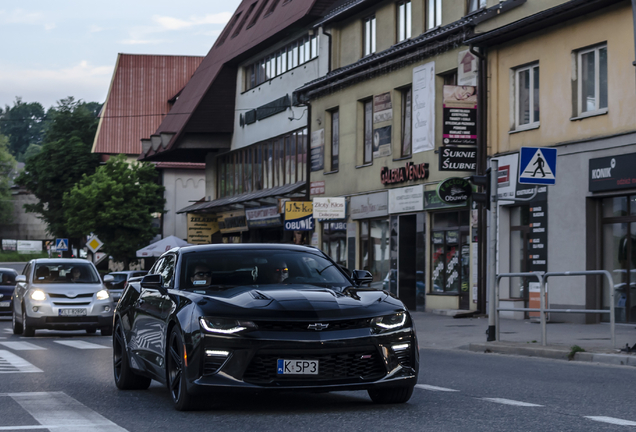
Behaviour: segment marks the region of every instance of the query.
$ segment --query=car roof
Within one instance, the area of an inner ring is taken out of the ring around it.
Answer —
[[[15,269],[7,268],[0,268],[0,272],[13,272],[17,274],[18,273]]]
[[[36,259],[33,259],[31,262],[39,264],[74,264],[87,263],[92,265],[92,262],[85,259],[77,258],[40,258]]]
[[[124,274],[128,275],[128,274],[144,272],[148,273],[148,270],[130,270],[126,271],[121,271],[111,272],[106,275]]]
[[[219,243],[221,244],[194,245],[190,246],[176,247],[165,253],[173,253],[177,251],[181,253],[197,252],[221,250],[258,250],[263,249],[272,250],[280,250],[314,252],[318,251],[318,249],[312,246],[303,245],[287,244],[254,243],[233,244]]]

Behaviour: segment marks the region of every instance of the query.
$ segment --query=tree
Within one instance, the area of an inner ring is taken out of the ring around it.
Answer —
[[[135,260],[136,251],[145,246],[156,234],[156,230],[152,226],[152,213],[163,212],[165,201],[163,197],[164,187],[157,183],[158,174],[153,165],[148,163],[128,163],[124,155],[120,155],[109,160],[106,164],[99,167],[93,175],[83,177],[64,197],[64,206],[66,210],[67,230],[71,236],[84,236],[94,232],[104,243],[104,250],[117,261],[123,262],[126,269],[131,260]]]
[[[69,98],[58,101],[58,106],[49,110],[47,114],[49,120],[41,150],[27,159],[25,169],[15,182],[25,187],[39,199],[37,203],[24,205],[27,211],[37,213],[47,224],[47,232],[56,237],[68,237],[63,205],[63,196],[85,174],[92,174],[99,165],[99,156],[90,153],[99,120],[93,114],[94,110],[87,108],[85,103]]]
[[[25,103],[17,96],[12,108],[6,105],[4,110],[0,109],[0,132],[9,138],[9,150],[15,157],[18,161],[23,161],[25,153],[30,144],[41,144],[45,125],[45,112],[43,107],[39,102]]]
[[[9,223],[12,221],[13,213],[13,204],[10,189],[10,181],[12,172],[15,168],[15,160],[8,150],[9,142],[8,138],[6,136],[0,135],[0,223]]]

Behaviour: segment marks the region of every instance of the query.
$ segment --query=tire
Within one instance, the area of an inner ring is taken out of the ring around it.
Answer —
[[[12,324],[13,334],[17,335],[21,335],[23,331],[23,327],[22,324],[17,322],[17,320],[15,310],[13,310],[12,313]]]
[[[196,408],[194,398],[187,392],[186,377],[186,368],[184,364],[183,356],[184,344],[177,325],[172,330],[169,337],[169,343],[167,349],[166,361],[167,365],[167,378],[168,388],[172,398],[175,408],[179,411],[188,411]]]
[[[86,333],[89,334],[94,334],[96,333],[96,329],[94,328],[89,328],[91,329],[86,329]]]
[[[28,323],[28,318],[26,314],[26,311],[23,307],[22,312],[22,326],[23,330],[22,334],[26,337],[30,337],[34,336],[35,332],[35,328]]]
[[[120,323],[117,322],[113,339],[113,368],[115,383],[118,389],[123,390],[146,390],[151,384],[152,379],[135,374],[129,365],[129,362],[125,347],[124,336],[123,330]]]
[[[100,334],[103,336],[112,336],[113,334],[113,328],[110,326],[106,326],[108,327],[104,327],[100,328]]]
[[[414,390],[414,385],[409,387],[393,387],[377,389],[372,389],[368,390],[368,393],[373,402],[379,404],[398,404],[407,402],[411,397]]]

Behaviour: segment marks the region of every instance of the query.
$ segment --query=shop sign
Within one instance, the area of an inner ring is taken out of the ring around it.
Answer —
[[[5,251],[17,251],[17,240],[13,239],[2,239],[2,250]]]
[[[460,178],[449,178],[440,183],[437,189],[437,193],[442,202],[460,204],[466,203],[472,192],[472,186],[467,180]]]
[[[17,240],[17,251],[23,253],[42,253],[42,241]]]
[[[592,159],[589,160],[589,191],[594,192],[632,188],[636,187],[636,172],[634,168],[636,165],[636,153],[632,153],[623,155]]]
[[[476,171],[476,147],[441,147],[439,154],[439,171]]]
[[[431,238],[432,244],[437,245],[443,245],[444,243],[444,232],[434,232],[431,234]]]
[[[382,94],[374,96],[373,104],[374,108],[373,121],[375,123],[379,123],[392,120],[392,110],[391,93],[387,92]]]
[[[435,61],[413,68],[412,93],[413,93],[412,122],[412,130],[413,154],[425,151],[435,150],[435,81],[436,77],[435,70]]]
[[[457,80],[459,85],[469,85],[473,86],[477,85],[477,81],[478,61],[477,57],[468,50],[458,52],[458,76]]]
[[[389,189],[389,214],[408,212],[422,211],[424,207],[423,189],[423,185],[418,185],[414,186],[394,189]]]
[[[388,215],[388,193],[384,191],[376,193],[356,196],[351,197],[350,203],[351,211],[351,219],[365,219],[386,216]]]
[[[324,133],[324,128],[316,131],[312,132],[311,137],[310,149],[311,159],[311,171],[318,171],[324,169],[324,146],[325,142]]]
[[[373,158],[377,158],[389,156],[392,154],[391,148],[391,144],[392,126],[386,126],[374,130],[373,141]]]
[[[424,191],[424,209],[429,210],[445,208],[449,208],[464,207],[467,203],[467,202],[450,204],[442,201],[437,194],[437,190],[433,190],[429,191]]]
[[[324,220],[329,219],[345,219],[346,215],[345,206],[345,197],[339,197],[333,198],[313,198],[313,213],[314,219]]]
[[[310,195],[321,195],[325,194],[325,181],[315,181],[310,183]]]
[[[404,167],[390,169],[387,167],[383,167],[381,171],[381,181],[384,185],[404,182],[408,181],[423,180],[427,179],[429,175],[428,163],[423,163],[415,165],[413,162],[407,162]]]
[[[248,229],[263,228],[270,228],[282,226],[280,215],[277,206],[270,206],[272,207],[267,207],[247,210],[245,212]]]
[[[330,223],[326,223],[325,226],[326,230],[330,232],[346,232],[347,230],[347,223],[345,222],[332,222]]]
[[[219,226],[216,215],[211,215],[192,213],[187,213],[187,242],[191,244],[210,244],[212,240],[212,235],[219,231]]]
[[[248,229],[246,222],[245,211],[243,210],[235,210],[237,211],[226,212],[218,214],[218,226],[222,234],[238,232],[247,231]]]
[[[444,85],[443,112],[443,141],[444,145],[476,145],[477,133],[477,87],[473,86],[456,86]]]
[[[285,217],[284,230],[290,230],[309,231],[314,229],[313,210],[313,203],[310,201],[289,201],[285,203]]]

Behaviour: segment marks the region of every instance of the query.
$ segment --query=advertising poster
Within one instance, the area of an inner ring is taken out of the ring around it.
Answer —
[[[5,251],[17,251],[17,240],[13,239],[2,239],[2,250]]]
[[[17,240],[17,251],[23,253],[41,253],[43,249],[42,248],[42,241],[26,240]]]
[[[313,203],[310,201],[289,201],[285,203],[285,217],[284,230],[290,230],[309,231],[314,229],[313,210]]]
[[[223,233],[231,233],[238,232],[247,231],[248,229],[246,222],[245,210],[237,210],[235,211],[226,212],[218,214],[218,222],[219,230]]]
[[[191,244],[210,244],[212,240],[212,235],[219,231],[219,228],[216,215],[207,215],[192,213],[187,213],[187,242]]]
[[[268,228],[279,227],[282,225],[280,215],[277,206],[270,206],[272,207],[267,207],[248,210],[245,211],[248,229],[261,228]]]
[[[311,171],[318,171],[324,169],[324,146],[325,142],[324,133],[324,129],[320,129],[312,132],[311,137]]]
[[[469,86],[477,86],[478,58],[467,50],[459,51],[458,60],[458,77],[457,81],[460,86],[468,85]]]
[[[413,74],[412,129],[413,153],[434,150],[435,146],[435,62],[430,62],[413,69]]]
[[[383,157],[391,155],[391,140],[392,126],[386,126],[374,130],[373,139],[373,157],[376,158]]]
[[[322,220],[337,219],[345,219],[346,216],[345,197],[331,197],[329,198],[314,198],[313,203],[313,213],[314,219]]]
[[[392,110],[391,93],[387,92],[382,94],[374,96],[373,104],[374,106],[373,123],[380,123],[392,120]]]
[[[477,138],[477,87],[473,86],[456,86],[444,85],[443,110],[443,141],[444,145],[470,145],[475,146]]]
[[[389,192],[389,214],[407,212],[422,211],[424,207],[424,193],[423,184],[409,187],[390,189]]]

